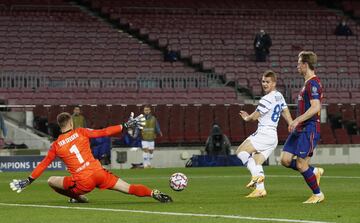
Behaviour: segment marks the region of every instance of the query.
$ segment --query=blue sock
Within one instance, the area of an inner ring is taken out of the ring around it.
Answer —
[[[294,170],[298,171],[296,164],[296,159],[292,159],[292,160],[289,166],[287,166],[285,167],[290,168]]]
[[[317,181],[312,169],[314,168],[308,168],[305,172],[301,173],[303,176],[310,189],[313,191],[313,194],[318,194],[320,193],[320,189],[317,183]]]

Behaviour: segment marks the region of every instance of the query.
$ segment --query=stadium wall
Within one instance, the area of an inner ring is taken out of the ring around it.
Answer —
[[[360,164],[360,144],[351,145],[319,145],[315,152],[312,162],[314,164]],[[162,147],[154,152],[153,166],[157,168],[176,167],[184,167],[187,161],[194,155],[204,154],[204,147],[183,147],[179,148],[167,147]],[[132,167],[132,163],[142,163],[142,151],[138,150],[134,151],[128,148],[112,148],[111,167],[113,169],[127,169]],[[273,154],[269,158],[269,165],[280,165],[280,154],[283,146],[278,146]],[[232,147],[232,153],[234,153],[237,147]],[[122,163],[117,162],[117,157]]]

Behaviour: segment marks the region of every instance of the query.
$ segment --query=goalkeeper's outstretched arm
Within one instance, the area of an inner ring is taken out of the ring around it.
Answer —
[[[33,171],[28,178],[24,179],[13,179],[12,183],[11,181],[10,184],[10,188],[18,193],[22,192],[25,188],[29,185],[43,173],[50,163],[54,160],[56,156],[54,147],[52,146],[47,155],[38,165]]]
[[[120,125],[110,126],[106,128],[97,130],[84,128],[79,128],[79,132],[80,131],[86,136],[90,138],[95,138],[100,137],[109,136],[117,134],[121,132],[123,128],[134,128],[143,129],[144,126],[146,121],[144,116],[142,114],[134,118],[134,113],[132,112],[128,121]]]

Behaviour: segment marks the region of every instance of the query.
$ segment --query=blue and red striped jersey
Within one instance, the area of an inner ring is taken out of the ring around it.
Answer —
[[[310,101],[313,100],[320,100],[320,104],[321,102],[323,97],[322,86],[320,79],[316,76],[314,76],[314,77],[305,82],[305,83],[298,96],[298,104],[297,115],[299,116],[305,113],[310,107],[311,106]],[[297,130],[300,131],[308,124],[315,124],[316,126],[317,131],[320,132],[320,112],[304,122],[300,123],[297,127]]]

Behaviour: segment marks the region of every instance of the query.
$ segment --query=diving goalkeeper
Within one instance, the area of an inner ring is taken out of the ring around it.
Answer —
[[[94,130],[85,128],[78,128],[74,130],[72,116],[68,113],[64,112],[57,115],[57,121],[62,133],[52,145],[46,156],[33,171],[27,179],[19,180],[13,180],[10,184],[11,189],[19,193],[39,177],[51,162],[57,157],[61,158],[65,164],[71,176],[51,176],[48,180],[48,185],[58,193],[70,198],[69,202],[74,203],[86,203],[88,200],[85,194],[91,192],[94,188],[115,190],[124,193],[134,195],[141,197],[152,197],[161,202],[172,202],[171,197],[155,189],[153,190],[141,184],[129,184],[102,167],[99,161],[93,157],[89,143],[89,138],[93,138],[113,135],[121,132],[123,128],[134,127],[142,128],[145,124],[145,119],[142,114],[135,118],[131,117],[127,122],[121,125],[113,126],[98,130]]]

